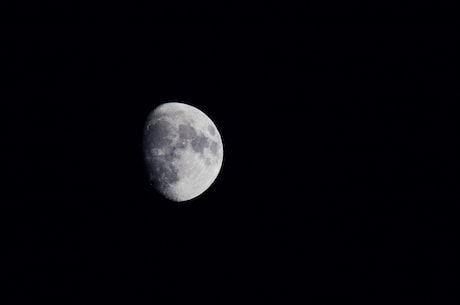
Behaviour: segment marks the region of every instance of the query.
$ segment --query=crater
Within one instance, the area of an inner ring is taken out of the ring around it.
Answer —
[[[178,154],[177,149],[176,147],[172,147],[168,149],[165,152],[164,156],[164,160],[171,162],[178,158]]]

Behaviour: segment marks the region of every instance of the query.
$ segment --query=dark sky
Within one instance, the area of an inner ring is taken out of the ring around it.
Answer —
[[[193,24],[176,22],[117,25],[101,22],[97,24],[31,24],[6,27],[6,76],[3,82],[2,121],[6,122],[4,171],[8,179],[2,202],[4,222],[7,289],[5,304],[387,304],[449,304],[451,245],[454,241],[452,207],[458,196],[457,130],[459,121],[451,109],[454,101],[453,35],[447,26],[421,25],[292,23],[280,25],[274,22]],[[194,105],[209,115],[220,130],[225,147],[223,169],[213,186],[200,197],[178,206],[165,200],[149,187],[142,160],[142,129],[148,113],[160,103],[177,99]]]

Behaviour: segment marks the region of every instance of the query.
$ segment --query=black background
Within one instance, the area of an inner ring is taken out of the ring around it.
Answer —
[[[452,208],[459,195],[454,178],[458,175],[457,120],[451,108],[455,99],[450,88],[454,85],[454,38],[446,25],[286,23],[188,23],[175,20],[161,23],[141,22],[132,24],[108,23],[25,24],[6,26],[5,70],[3,120],[6,124],[4,171],[9,179],[2,199],[6,290],[4,304],[352,304],[450,304],[451,247],[456,239]],[[196,199],[179,205],[168,202],[149,187],[142,159],[142,129],[148,113],[160,103],[170,100],[181,100],[200,108],[214,120],[222,136],[225,150],[222,171],[211,188]]]

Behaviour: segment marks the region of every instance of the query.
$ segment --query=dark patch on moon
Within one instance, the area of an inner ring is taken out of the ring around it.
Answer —
[[[183,140],[178,141],[175,145],[175,148],[180,149],[185,149],[187,145],[187,141]]]
[[[213,140],[210,146],[210,149],[213,154],[216,155],[218,154],[218,143],[214,141]]]
[[[179,127],[179,135],[180,139],[186,139],[186,140],[195,138],[197,134],[195,129],[189,124],[185,125],[184,124],[180,124]]]
[[[175,146],[170,148],[169,147],[166,151],[165,149],[164,160],[171,162],[178,158],[177,147]]]
[[[202,135],[196,137],[191,141],[191,145],[194,151],[201,153],[203,153],[205,148],[209,146],[208,139],[206,136]]]
[[[211,125],[209,125],[208,128],[209,133],[213,136],[215,135],[215,130],[213,126]]]
[[[149,138],[149,146],[153,145],[157,148],[162,148],[166,147],[172,143],[172,139],[169,135],[172,128],[173,128],[172,124],[168,122],[163,120],[159,120],[159,121],[154,124],[155,125],[150,125],[150,127],[146,132],[150,134],[146,136],[148,140]]]

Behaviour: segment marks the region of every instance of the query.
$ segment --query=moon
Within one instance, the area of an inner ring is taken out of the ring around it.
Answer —
[[[223,158],[223,144],[220,134],[212,120],[202,111],[188,104],[176,102],[167,102],[158,106],[149,114],[144,128],[143,143],[144,156],[150,183],[158,192],[171,201],[178,202],[186,201],[195,198],[207,190],[215,180],[221,169]]]

